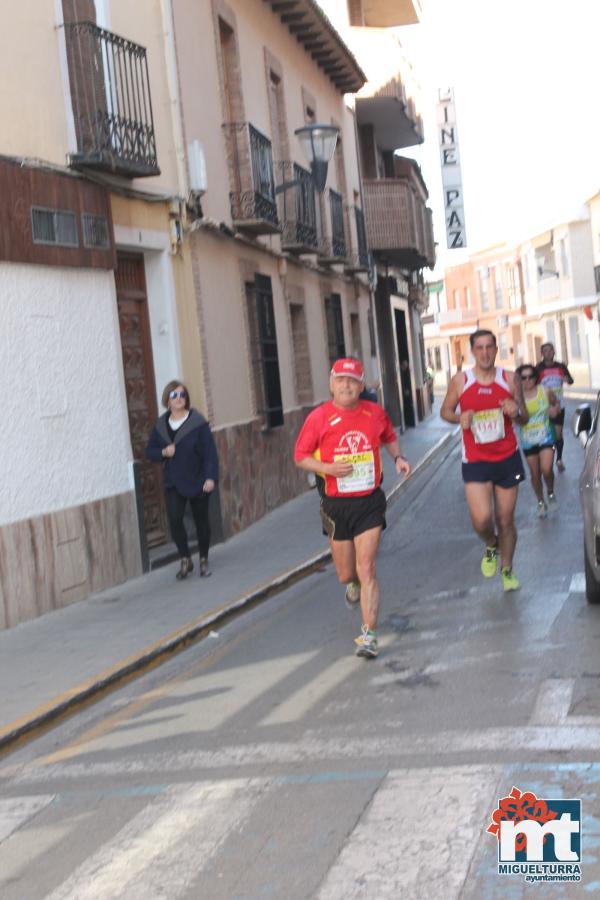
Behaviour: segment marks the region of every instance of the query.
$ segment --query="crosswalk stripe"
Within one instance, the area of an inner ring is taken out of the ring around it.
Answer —
[[[47,794],[43,795],[11,797],[0,799],[0,842],[4,841],[7,837],[53,801],[55,794]]]
[[[140,812],[97,852],[83,863],[46,900],[175,900],[188,891],[191,884],[231,832],[241,827],[259,798],[269,787],[266,779],[233,779],[209,784],[179,784],[168,788]]]
[[[359,822],[327,876],[317,896],[318,900],[332,900],[375,897],[379,900],[418,900],[431,896],[442,896],[448,900],[459,897],[472,858],[495,800],[501,771],[487,766],[396,770],[390,773],[375,795],[370,807]]]
[[[559,678],[550,678],[545,680],[541,683],[535,705],[531,715],[529,724],[545,726],[556,724],[564,724],[567,718],[573,695],[576,680],[572,678],[563,679]]]
[[[224,744],[214,749],[161,753],[150,753],[123,760],[74,762],[51,765],[41,771],[32,768],[12,772],[12,784],[33,784],[60,779],[74,780],[95,777],[138,776],[157,772],[161,774],[216,769],[227,767],[242,768],[267,764],[304,764],[312,760],[338,760],[357,758],[362,760],[395,759],[402,756],[486,752],[499,754],[507,746],[513,751],[565,752],[596,751],[600,745],[600,726],[571,722],[569,718],[561,725],[504,727],[481,729],[449,730],[425,735],[404,733],[400,736],[350,737],[344,727],[329,739],[320,739],[310,732],[292,741],[271,741]]]
[[[357,672],[357,668],[365,664],[353,656],[348,656],[337,660],[330,666],[318,672],[316,676],[305,684],[283,702],[273,708],[270,713],[260,721],[260,725],[272,725],[289,723],[300,720],[320,701],[335,688],[341,684]],[[377,641],[381,650],[392,644],[395,636],[389,633]]]
[[[585,576],[583,572],[573,574],[571,579],[569,589],[569,593],[585,593]]]

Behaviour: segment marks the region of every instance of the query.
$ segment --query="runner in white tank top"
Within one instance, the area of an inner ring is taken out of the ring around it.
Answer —
[[[518,589],[521,585],[512,570],[513,556],[517,538],[514,516],[519,483],[526,478],[512,423],[524,424],[529,420],[520,379],[515,373],[495,368],[497,349],[495,334],[487,330],[478,330],[469,337],[475,364],[468,373],[460,371],[452,378],[440,414],[446,421],[461,425],[463,432],[463,463],[462,470],[466,497],[474,529],[486,545],[481,567],[483,575],[491,578],[497,573],[498,551],[500,556],[503,590],[510,591]]]

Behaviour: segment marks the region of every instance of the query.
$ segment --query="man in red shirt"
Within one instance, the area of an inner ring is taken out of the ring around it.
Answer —
[[[486,543],[481,569],[484,576],[493,577],[497,571],[497,557],[500,552],[503,591],[517,590],[521,585],[512,570],[513,556],[517,538],[514,516],[519,484],[526,478],[512,423],[525,424],[529,420],[519,374],[495,367],[497,347],[495,334],[482,328],[470,335],[470,344],[475,363],[473,369],[457,372],[452,379],[440,411],[441,417],[448,422],[462,425],[463,461],[462,470],[466,497],[474,530]]]
[[[376,630],[380,601],[380,593],[375,567],[376,557],[382,531],[385,527],[386,498],[380,486],[382,475],[380,449],[382,445],[394,459],[397,475],[409,475],[412,467],[403,456],[389,416],[377,403],[359,399],[364,386],[364,371],[359,359],[343,358],[334,362],[330,378],[331,400],[320,405],[308,415],[297,440],[294,453],[295,464],[303,470],[317,474],[321,499],[321,517],[324,529],[329,538],[332,555],[339,581],[346,586],[346,600],[349,605],[360,602],[363,620],[362,633],[355,641],[357,655],[369,658],[378,656]]]

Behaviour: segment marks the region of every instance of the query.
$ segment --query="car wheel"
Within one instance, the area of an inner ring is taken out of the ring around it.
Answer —
[[[600,582],[597,581],[592,567],[588,559],[584,545],[585,578],[587,601],[592,604],[600,604]]]

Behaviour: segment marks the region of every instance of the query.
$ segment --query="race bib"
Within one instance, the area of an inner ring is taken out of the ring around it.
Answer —
[[[534,423],[523,426],[522,431],[524,439],[530,446],[536,446],[548,442],[549,437],[547,428],[545,422],[534,422]]]
[[[471,426],[471,430],[474,436],[475,442],[479,444],[486,444],[500,440],[505,437],[504,419],[504,415],[501,408],[497,408],[480,411],[474,413]]]
[[[334,462],[348,462],[352,464],[353,468],[352,472],[348,475],[336,478],[338,493],[342,494],[366,491],[371,491],[375,489],[375,461],[373,451],[364,451],[364,452],[353,454],[342,454],[334,456]]]

